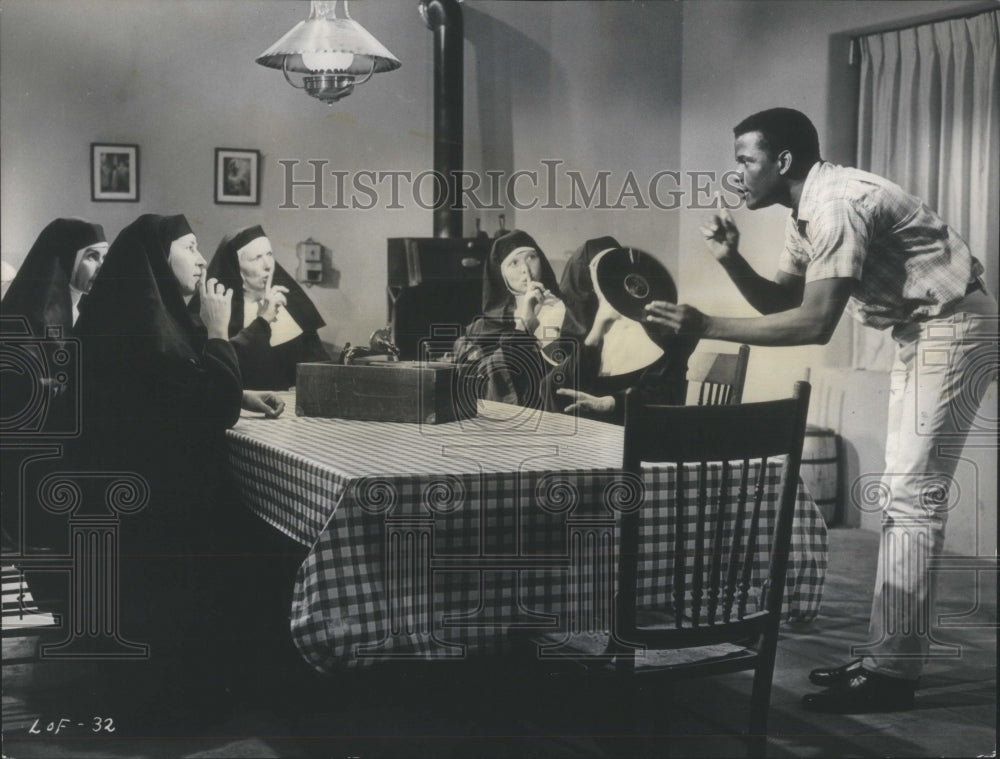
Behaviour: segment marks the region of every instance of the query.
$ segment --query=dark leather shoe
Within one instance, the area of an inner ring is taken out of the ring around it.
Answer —
[[[871,672],[861,668],[848,679],[837,684],[824,691],[805,695],[802,700],[803,706],[811,711],[846,714],[908,710],[914,707],[914,695],[919,681],[889,677]]]
[[[862,667],[862,659],[857,659],[839,667],[821,668],[814,669],[810,672],[808,678],[810,682],[818,686],[829,687],[848,680],[853,675],[860,671]]]

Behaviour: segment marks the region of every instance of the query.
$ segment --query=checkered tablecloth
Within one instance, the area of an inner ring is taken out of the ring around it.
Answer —
[[[639,578],[639,606],[651,606],[670,598],[673,569],[672,551],[663,551],[675,529],[676,509],[665,495],[673,487],[674,467],[650,467],[640,484],[621,475],[622,427],[484,402],[478,418],[441,425],[392,424],[295,417],[293,394],[286,394],[286,416],[276,421],[244,417],[229,433],[229,459],[245,500],[259,516],[311,549],[297,576],[291,613],[292,635],[303,656],[318,670],[329,672],[391,658],[448,658],[502,650],[511,625],[554,630],[600,628],[609,615],[613,588],[616,515],[644,500]],[[800,485],[785,598],[786,617],[806,621],[818,612],[826,566],[827,536],[821,514]],[[778,466],[767,468],[762,530],[770,534],[776,508]],[[682,529],[694,518],[690,512],[682,520]]]

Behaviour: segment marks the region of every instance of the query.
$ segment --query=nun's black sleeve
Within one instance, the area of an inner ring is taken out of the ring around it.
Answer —
[[[698,338],[686,336],[669,335],[658,340],[658,344],[664,351],[664,355],[641,373],[634,385],[645,403],[665,405],[682,405],[686,404],[688,359],[698,344]],[[625,411],[624,406],[627,387],[623,387],[612,394],[615,399],[614,422],[623,425]]]
[[[270,346],[271,324],[261,317],[257,317],[230,339],[236,353],[244,387],[256,390],[286,390],[296,384],[296,368],[299,363],[329,361],[330,357],[315,330],[307,330],[292,340],[275,347]]]
[[[242,403],[242,381],[236,351],[229,341],[218,339],[209,339],[205,343],[199,359],[192,359],[185,364],[172,363],[170,367],[162,367],[157,376],[156,383],[164,407],[176,409],[177,413],[204,429],[220,430],[229,428],[238,420]]]
[[[303,353],[304,361],[326,361],[330,360],[330,356],[316,331],[308,331],[303,334]]]
[[[556,394],[559,387],[577,390],[597,397],[612,396],[615,403],[613,411],[606,413],[583,414],[595,419],[620,424],[624,423],[626,391],[634,387],[644,403],[669,405],[685,405],[687,385],[686,378],[688,359],[698,342],[697,338],[669,336],[658,341],[665,354],[647,368],[626,374],[607,377],[598,376],[601,363],[601,346],[579,346],[577,354],[571,354],[546,375],[542,389],[542,396],[547,411],[563,412],[573,399]]]
[[[249,324],[235,335],[230,338],[230,341],[236,349],[238,355],[244,350],[266,347],[269,342],[271,331],[270,325],[263,317],[257,316]]]
[[[252,320],[250,324],[230,338],[230,342],[235,349],[240,366],[246,366],[252,361],[254,356],[266,353],[269,346],[271,331],[270,324],[263,318],[258,316]]]

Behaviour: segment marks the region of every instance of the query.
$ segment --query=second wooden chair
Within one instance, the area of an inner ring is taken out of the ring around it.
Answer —
[[[749,346],[742,344],[736,354],[712,352],[696,353],[690,358],[687,378],[689,385],[699,384],[697,405],[728,405],[741,403],[749,358]]]

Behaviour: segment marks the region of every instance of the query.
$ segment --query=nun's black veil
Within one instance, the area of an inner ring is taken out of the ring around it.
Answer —
[[[110,248],[100,274],[96,279],[78,320],[77,331],[80,336],[91,338],[94,344],[125,339],[131,349],[151,354],[186,360],[199,350],[205,338],[189,314],[178,283],[168,263],[170,243],[191,231],[184,216],[167,217],[149,214],[140,217],[121,232]]]
[[[164,447],[155,441],[171,437],[198,439],[201,434],[225,429],[238,419],[242,390],[237,366],[225,365],[234,355],[230,346],[222,341],[211,351],[206,351],[206,332],[198,317],[189,313],[179,285],[167,260],[171,242],[191,232],[185,217],[148,215],[142,216],[121,232],[110,248],[100,274],[83,306],[75,331],[82,341],[85,405],[92,425],[116,424],[122,434],[143,437],[145,450]]]
[[[516,249],[524,247],[532,248],[537,252],[540,265],[540,282],[550,291],[558,297],[559,289],[554,272],[546,256],[533,238],[524,231],[515,229],[496,239],[492,247],[484,274],[482,303],[484,315],[493,319],[508,319],[512,317],[515,303],[515,296],[510,291],[502,274],[502,264],[505,258]]]
[[[53,221],[42,230],[11,283],[4,297],[0,308],[4,317],[22,316],[27,318],[32,334],[39,337],[45,337],[47,327],[61,327],[64,335],[69,335],[73,327],[72,305],[69,286],[73,273],[76,253],[83,248],[106,240],[101,225],[74,218],[61,218]]]
[[[568,260],[559,283],[563,301],[577,323],[583,326],[587,332],[591,328],[598,309],[599,303],[590,272],[590,264],[597,255],[605,250],[621,247],[614,237],[604,236],[586,241]]]

